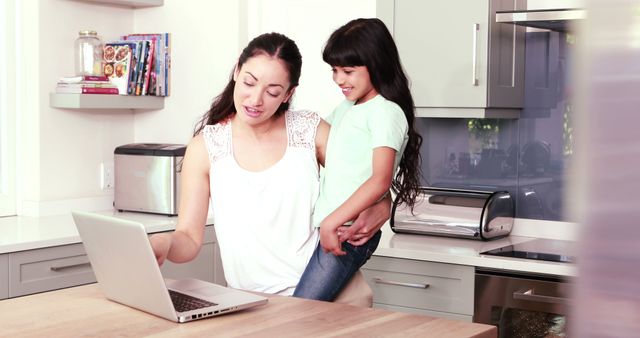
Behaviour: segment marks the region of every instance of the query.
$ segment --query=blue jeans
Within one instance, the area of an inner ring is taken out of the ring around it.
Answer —
[[[319,243],[312,256],[294,292],[293,296],[303,298],[326,301],[333,301],[347,284],[359,269],[371,256],[377,247],[381,236],[381,231],[378,231],[369,241],[360,246],[354,246],[346,242],[342,242],[342,247],[346,254],[342,256],[336,256],[330,253],[325,253]]]

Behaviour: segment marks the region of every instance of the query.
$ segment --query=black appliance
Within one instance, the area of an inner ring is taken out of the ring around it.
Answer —
[[[514,244],[480,253],[480,254],[499,256],[528,259],[567,263],[575,263],[575,242],[571,241],[546,239],[535,239],[530,241]]]
[[[476,272],[475,283],[474,322],[498,326],[498,338],[527,337],[537,338],[560,337],[567,337],[569,329],[568,315],[571,311],[571,301],[572,285],[568,279],[559,277],[514,273],[486,270],[478,268]]]

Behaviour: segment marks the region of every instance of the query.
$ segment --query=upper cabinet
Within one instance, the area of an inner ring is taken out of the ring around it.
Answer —
[[[495,16],[497,11],[526,9],[526,1],[510,0],[460,0],[438,1],[404,0],[377,0],[377,16],[386,23],[394,36],[403,65],[410,79],[413,98],[415,102],[417,116],[428,117],[493,118],[518,118],[523,104],[524,84],[524,49],[525,27],[496,23]]]

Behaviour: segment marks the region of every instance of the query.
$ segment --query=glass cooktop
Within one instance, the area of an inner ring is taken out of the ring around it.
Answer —
[[[568,263],[575,263],[575,242],[571,241],[544,239],[537,239],[515,244],[514,244],[480,253],[482,254],[518,258]]]

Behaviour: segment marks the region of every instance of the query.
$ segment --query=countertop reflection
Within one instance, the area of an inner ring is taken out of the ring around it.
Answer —
[[[374,255],[381,256],[465,265],[514,271],[562,276],[576,276],[577,270],[575,264],[562,263],[486,255],[480,254],[483,252],[511,245],[538,240],[534,237],[510,236],[488,241],[452,238],[427,235],[401,234],[396,234],[388,227],[384,227],[380,243]]]

